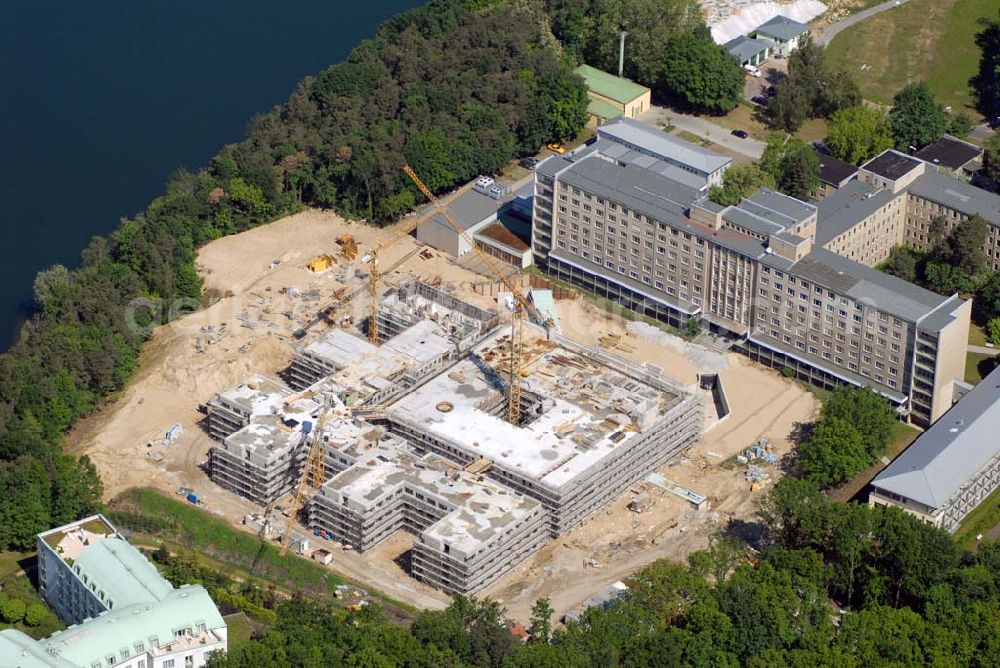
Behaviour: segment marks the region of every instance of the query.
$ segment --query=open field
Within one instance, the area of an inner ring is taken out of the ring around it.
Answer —
[[[954,539],[962,549],[972,549],[977,543],[976,536],[982,534],[985,540],[996,540],[999,534],[997,530],[1000,525],[1000,488],[998,488],[965,518],[954,535]]]
[[[968,81],[978,67],[979,52],[972,39],[979,28],[976,23],[979,17],[996,17],[997,7],[995,0],[913,0],[908,3],[873,17],[837,35],[828,47],[829,53],[854,73],[865,98],[883,104],[890,104],[894,94],[909,82],[924,80],[944,105],[953,107],[954,112],[965,111],[975,116]],[[867,71],[860,71],[863,64],[871,66]]]

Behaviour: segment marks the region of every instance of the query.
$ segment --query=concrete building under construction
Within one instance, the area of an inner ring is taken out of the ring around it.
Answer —
[[[400,529],[416,535],[410,566],[414,577],[450,593],[477,593],[542,546],[548,536],[560,536],[603,507],[617,495],[693,443],[701,433],[705,413],[698,392],[677,385],[651,365],[636,365],[605,351],[588,349],[526,322],[523,335],[521,424],[506,422],[507,380],[511,361],[509,334],[490,313],[452,308],[444,314],[413,297],[440,304],[409,285],[387,296],[384,306],[437,320],[397,321],[398,334],[377,346],[339,329],[300,353],[290,373],[296,385],[320,377],[298,393],[273,381],[256,378],[210,401],[210,422],[223,440],[210,454],[212,479],[263,506],[273,502],[300,478],[310,444],[318,438],[323,448],[325,483],[307,508],[309,528],[325,531],[358,551],[366,551]]]

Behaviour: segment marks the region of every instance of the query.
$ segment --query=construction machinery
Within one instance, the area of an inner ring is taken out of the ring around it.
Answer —
[[[340,246],[343,257],[347,260],[354,260],[357,255],[358,248],[356,240],[353,235],[347,234],[343,234],[336,239],[336,243]]]
[[[510,344],[510,360],[508,394],[508,421],[515,426],[520,425],[522,366],[522,340],[523,321],[526,312],[548,327],[551,323],[542,316],[524,294],[519,281],[512,281],[509,276],[492,256],[482,250],[451,213],[443,202],[436,197],[407,163],[403,170],[441,215],[479,256],[495,276],[501,281],[512,296],[508,307],[512,310]]]
[[[281,539],[280,555],[284,556],[287,550],[295,520],[311,494],[310,489],[318,489],[325,483],[325,451],[323,441],[323,429],[332,407],[328,403],[321,410],[310,434],[310,445],[307,461],[295,491],[289,513],[285,532]]]
[[[378,262],[379,254],[413,232],[417,228],[438,215],[439,210],[434,209],[421,216],[416,216],[400,225],[392,234],[372,247],[362,258],[362,262],[368,265],[369,272],[370,318],[368,324],[368,338],[371,343],[375,344],[379,343],[378,317],[378,304],[381,274]],[[472,188],[475,184],[471,182],[455,190],[450,197],[450,201],[457,198]]]

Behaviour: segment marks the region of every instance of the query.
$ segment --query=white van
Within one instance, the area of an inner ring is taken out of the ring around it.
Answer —
[[[761,73],[759,69],[755,66],[747,63],[744,67],[745,71],[751,76],[756,77],[760,77]]]

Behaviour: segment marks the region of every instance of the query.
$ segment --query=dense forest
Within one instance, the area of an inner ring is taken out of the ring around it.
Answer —
[[[253,120],[246,140],[226,147],[201,172],[179,172],[145,211],[123,222],[109,238],[95,238],[83,252],[79,269],[58,266],[37,275],[34,288],[35,312],[11,350],[0,356],[0,483],[8,495],[0,509],[0,547],[29,548],[35,533],[97,509],[102,485],[91,463],[61,454],[62,437],[74,422],[122,389],[135,370],[144,334],[130,321],[128,305],[140,297],[153,306],[136,314],[139,326],[160,321],[176,299],[201,300],[201,283],[193,265],[196,249],[210,240],[256,226],[303,206],[333,207],[346,216],[383,224],[414,207],[419,195],[400,170],[407,159],[435,191],[484,173],[493,173],[516,156],[535,153],[541,144],[574,136],[586,121],[587,90],[552,36],[540,3],[475,0],[437,0],[385,22],[374,37],[357,46],[346,60],[301,83],[288,102]]]
[[[983,545],[976,554],[961,556],[949,535],[895,509],[883,510],[831,502],[808,482],[789,478],[781,481],[761,503],[756,523],[738,527],[740,536],[719,535],[708,550],[692,554],[687,565],[659,561],[630,577],[627,597],[605,609],[591,607],[580,620],[554,632],[551,608],[544,599],[536,603],[526,644],[511,634],[502,606],[492,601],[457,598],[446,611],[421,613],[410,630],[389,624],[375,606],[350,614],[298,599],[275,605],[276,622],[257,639],[209,662],[212,667],[309,666],[482,666],[512,668],[553,668],[689,666],[784,666],[846,668],[869,666],[957,665],[1000,666],[1000,545]],[[748,550],[742,538],[753,535],[758,550]]]

